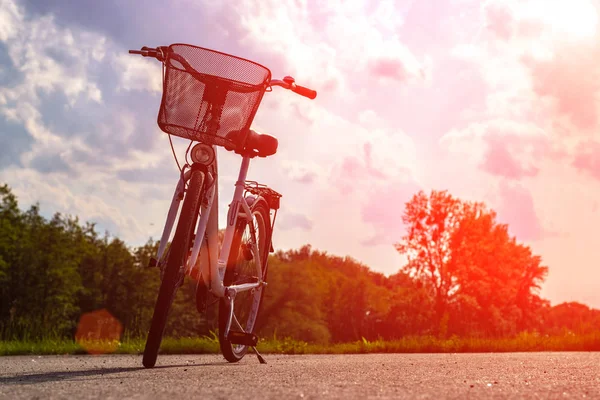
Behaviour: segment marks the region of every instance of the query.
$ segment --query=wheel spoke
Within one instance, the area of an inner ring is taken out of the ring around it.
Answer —
[[[235,314],[234,312],[233,319],[233,320],[239,329],[243,332],[245,332],[245,330],[241,325],[238,320],[236,315]]]
[[[236,248],[231,256],[233,261],[229,265],[228,285],[263,281],[264,268],[259,268],[269,254],[266,245],[266,239],[269,235],[270,226],[268,209],[262,205],[259,205],[252,210],[252,218],[239,225],[236,234],[239,241],[235,244]],[[232,327],[248,334],[254,333],[254,329],[263,291],[259,289],[242,291],[237,294],[233,305],[234,309],[231,323]],[[239,361],[246,353],[248,346],[232,344],[223,337],[220,338],[221,349],[226,359],[231,362]],[[222,314],[229,319],[229,314],[223,302]],[[226,320],[220,322],[221,329],[225,328]]]

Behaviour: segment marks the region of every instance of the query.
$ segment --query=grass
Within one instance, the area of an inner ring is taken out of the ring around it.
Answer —
[[[525,333],[513,338],[495,339],[457,338],[440,339],[428,336],[422,337],[407,337],[399,340],[389,341],[380,340],[372,341],[362,340],[354,342],[324,345],[310,343],[289,339],[264,339],[259,342],[258,350],[266,354],[353,354],[376,353],[457,353],[480,352],[518,352],[541,351],[600,351],[600,332],[587,335],[544,336],[530,333]],[[45,339],[37,341],[0,341],[0,355],[53,355],[76,354],[142,354],[146,339],[129,339],[122,341],[97,341],[77,342],[66,339]],[[220,353],[218,339],[214,336],[199,338],[164,338],[161,347],[161,354],[216,354]]]

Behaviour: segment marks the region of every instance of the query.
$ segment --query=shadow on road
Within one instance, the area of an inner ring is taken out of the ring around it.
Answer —
[[[0,384],[34,384],[52,381],[70,380],[82,377],[87,377],[99,375],[111,374],[134,371],[144,369],[143,367],[127,367],[123,368],[97,368],[85,370],[69,371],[55,371],[33,374],[25,374],[9,377],[0,377]]]
[[[74,380],[78,378],[94,377],[99,375],[116,374],[135,371],[145,370],[147,368],[141,367],[96,368],[84,370],[66,371],[55,371],[32,374],[24,374],[7,377],[0,377],[0,385],[5,384],[17,384],[21,385],[36,384],[46,382],[63,381]],[[148,370],[164,369],[169,368],[184,368],[200,367],[212,365],[226,365],[226,363],[216,363],[193,364],[167,365],[160,365]]]

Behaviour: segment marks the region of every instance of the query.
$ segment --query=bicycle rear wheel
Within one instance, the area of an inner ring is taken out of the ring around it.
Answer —
[[[238,217],[224,280],[225,286],[246,283],[256,281],[257,275],[252,245],[256,240],[262,266],[262,279],[266,280],[267,265],[271,236],[271,230],[269,210],[264,202],[259,202],[251,208],[252,214],[252,221],[251,225],[244,217]],[[254,333],[256,320],[257,319],[265,288],[262,286],[258,288],[237,293],[234,302],[234,316],[231,326],[231,330]],[[226,299],[220,299],[219,306],[219,341],[222,354],[229,362],[236,362],[242,359],[247,352],[249,346],[233,344],[223,336],[229,315],[229,307]]]
[[[192,170],[174,237],[170,247],[165,269],[155,307],[150,328],[147,339],[143,356],[143,366],[151,369],[155,364],[169,313],[177,290],[183,282],[184,276],[184,268],[198,216],[203,188],[204,172],[197,170]]]

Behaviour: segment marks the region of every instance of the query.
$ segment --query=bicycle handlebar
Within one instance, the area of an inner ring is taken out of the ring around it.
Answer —
[[[311,99],[315,99],[317,95],[316,91],[306,87],[302,86],[296,84],[294,78],[286,75],[282,80],[271,80],[269,83],[270,86],[279,86],[292,91],[300,95]],[[138,54],[147,57],[153,57],[160,61],[164,62],[168,51],[168,46],[162,46],[155,48],[150,48],[145,46],[138,50],[129,50],[129,54]],[[203,74],[200,73],[190,65],[188,61],[181,55],[171,52],[170,57],[178,62],[191,74],[197,78]]]
[[[138,50],[129,50],[129,54],[139,54],[145,57],[153,57],[160,61],[165,62],[168,50],[168,46],[160,46],[156,48],[150,48],[145,46]],[[170,57],[181,64],[187,72],[198,78],[201,75],[197,70],[193,68],[185,58],[179,54],[171,52]]]
[[[146,46],[145,46],[138,50],[129,50],[129,54],[137,54],[141,55],[145,57],[151,57],[155,58],[160,61],[164,61],[166,54],[164,50],[166,48],[165,46],[161,46],[156,48],[150,48]]]
[[[317,94],[316,91],[303,86],[297,85],[293,77],[287,76],[280,80],[271,80],[269,84],[271,86],[279,86],[292,91],[307,98],[312,99],[316,98]]]
[[[299,85],[295,85],[294,84],[295,88],[291,90],[294,91],[294,92],[310,99],[315,99],[317,95],[317,91]]]

